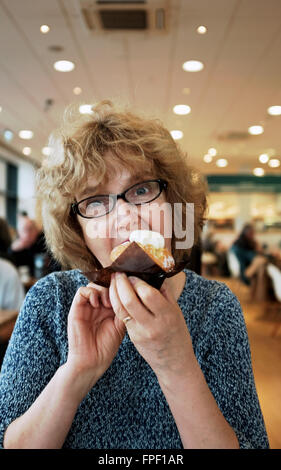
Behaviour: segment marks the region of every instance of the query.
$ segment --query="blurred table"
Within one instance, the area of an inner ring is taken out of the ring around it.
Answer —
[[[16,310],[4,310],[0,309],[0,339],[3,341],[8,341],[11,335],[18,315],[18,311]]]

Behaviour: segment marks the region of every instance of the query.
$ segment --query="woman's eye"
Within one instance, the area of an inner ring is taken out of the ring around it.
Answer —
[[[88,215],[97,216],[104,212],[106,212],[108,203],[106,200],[102,200],[96,199],[97,200],[92,200],[86,201],[84,212]]]
[[[97,200],[93,201],[88,201],[87,204],[87,208],[92,207],[99,207],[99,206],[104,204],[104,202]]]
[[[142,186],[144,187],[137,188],[135,192],[137,196],[138,195],[142,195],[147,193],[148,191],[149,193],[149,188]]]

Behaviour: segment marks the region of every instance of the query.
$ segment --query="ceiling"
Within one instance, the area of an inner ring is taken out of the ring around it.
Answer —
[[[169,130],[180,129],[185,135],[177,142],[187,152],[190,163],[200,168],[205,174],[226,173],[251,173],[254,167],[263,167],[266,173],[280,175],[281,168],[272,168],[258,162],[258,155],[268,151],[277,158],[281,156],[281,116],[270,116],[267,112],[268,106],[281,105],[281,0],[148,0],[145,7],[151,10],[157,6],[165,8],[166,28],[163,32],[150,28],[146,31],[89,29],[81,12],[81,3],[88,4],[97,9],[102,6],[93,0],[0,0],[0,125],[1,141],[4,129],[11,129],[15,135],[9,146],[21,153],[24,147],[31,146],[32,152],[28,159],[40,164],[43,158],[41,150],[46,145],[50,134],[59,124],[65,107],[72,102],[92,103],[104,99],[118,100],[161,120]],[[75,69],[67,73],[56,72],[52,64],[61,58],[75,62]],[[199,72],[185,72],[182,67],[183,62],[193,59],[204,62],[204,69]],[[191,114],[180,116],[174,114],[173,107],[179,103],[191,106]],[[217,148],[217,155],[211,163],[204,163],[203,157],[211,146]],[[250,125],[264,125],[264,134],[250,136],[247,131]],[[34,131],[34,137],[29,141],[18,138],[18,133],[22,128]],[[228,167],[217,168],[216,160],[221,157],[228,159]],[[46,35],[39,32],[42,24],[50,25],[50,30]],[[207,26],[207,34],[198,34],[196,28],[201,25]],[[73,92],[73,87],[81,87],[82,93],[77,97]]]

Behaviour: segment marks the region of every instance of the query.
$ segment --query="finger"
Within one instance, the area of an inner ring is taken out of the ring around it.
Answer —
[[[124,327],[128,329],[127,326],[133,324],[135,319],[126,309],[120,300],[116,285],[116,280],[113,275],[111,282],[110,289],[110,293],[111,301],[115,315],[116,318],[119,323],[123,323]],[[127,318],[129,318],[129,322],[127,321],[123,321]]]
[[[88,287],[79,287],[79,288],[76,293],[73,300],[73,304],[78,307],[78,306],[82,306],[88,304],[86,303],[91,303],[90,300],[91,294],[92,296],[92,302],[93,300],[93,295],[94,291]]]
[[[98,293],[93,291],[93,290],[86,287],[80,287],[77,291],[74,297],[69,314],[69,319],[85,320],[85,314],[87,309],[83,308],[90,305],[96,309],[99,305]]]
[[[89,282],[87,286],[88,287],[92,287],[96,289],[96,290],[101,292],[104,291],[108,291],[108,288],[107,288],[103,286],[101,286],[92,282]]]
[[[99,305],[97,302],[99,293],[96,291],[88,287],[80,287],[76,293],[73,302],[76,306],[83,306],[89,303],[94,307],[98,306]]]
[[[154,315],[163,314],[168,308],[170,304],[165,297],[161,294],[159,290],[151,286],[147,283],[140,279],[134,276],[130,276],[128,279],[132,285],[136,293],[139,297],[146,308],[149,311]]]
[[[126,275],[121,273],[116,275],[116,287],[119,298],[121,303],[125,308],[126,312],[140,323],[145,323],[150,320],[153,315],[153,311],[148,311],[143,304],[141,299],[139,299],[132,285],[129,281]]]
[[[116,282],[115,277],[116,276],[112,275],[109,290],[109,294],[112,307],[115,314],[117,318],[121,321],[129,315],[128,313],[122,305],[116,288]]]
[[[108,308],[111,308],[111,303],[109,297],[109,289],[102,286],[98,286],[97,284],[91,282],[86,286],[88,287],[96,289],[97,292],[98,290],[101,299],[104,306]]]

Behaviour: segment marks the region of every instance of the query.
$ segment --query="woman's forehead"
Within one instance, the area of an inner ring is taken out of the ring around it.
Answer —
[[[87,197],[89,192],[92,195],[99,193],[106,193],[110,191],[110,188],[117,186],[124,189],[134,184],[148,179],[157,177],[154,173],[147,168],[143,167],[138,167],[135,169],[131,169],[119,164],[115,166],[108,166],[105,175],[102,177],[98,177],[94,175],[88,175],[85,186],[84,184],[82,189],[80,185],[81,193],[79,190],[77,196],[78,198]]]
[[[131,171],[126,168],[118,167],[120,168],[113,169],[112,171],[108,171],[102,179],[98,179],[94,176],[88,177],[87,181],[87,185],[94,187],[103,187],[109,183],[115,182],[119,182],[122,184],[127,184],[125,183],[132,184],[137,180],[146,179],[150,177],[155,177],[152,172],[145,170],[138,169],[135,171]]]
[[[131,154],[127,161],[118,161],[118,157],[114,156],[109,152],[105,154],[104,159],[106,166],[106,171],[103,178],[96,179],[96,185],[105,184],[113,180],[120,180],[124,181],[132,179],[134,177],[147,177],[148,175],[153,176],[152,166],[146,161],[139,162],[134,161],[134,156]],[[93,177],[91,182],[94,183],[94,177]]]

